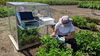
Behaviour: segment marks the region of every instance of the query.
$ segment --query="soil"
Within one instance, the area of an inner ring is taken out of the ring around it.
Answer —
[[[12,43],[8,36],[9,35],[9,31],[7,30],[9,30],[7,18],[0,18],[0,56],[24,56],[26,55],[21,52],[17,52]],[[60,17],[64,15],[74,16],[75,15],[87,16],[92,17],[99,18],[100,16],[98,16],[91,14],[91,9],[77,8],[77,6],[76,5],[64,6],[66,5],[58,6],[60,5],[56,6],[58,5],[53,5],[49,7],[52,9],[52,14],[54,17],[56,21],[57,22]],[[34,56],[38,49],[38,47],[33,47],[29,49],[26,50],[32,55],[33,56]],[[80,29],[76,27],[75,28],[77,32],[78,30]],[[100,10],[96,10],[96,12],[100,12]],[[2,24],[1,22],[2,20]]]
[[[81,16],[87,16],[88,17],[100,19],[100,14],[99,16],[100,10],[96,10],[85,8],[78,8],[77,5],[66,5],[68,6],[63,5],[61,6],[57,5],[54,5],[50,6],[53,12],[52,11],[54,18],[58,19],[63,15],[74,16],[78,16],[76,15]],[[55,12],[55,13],[54,14],[54,12]],[[57,12],[58,12],[58,13],[57,14]],[[60,14],[59,15],[59,13],[60,13]]]

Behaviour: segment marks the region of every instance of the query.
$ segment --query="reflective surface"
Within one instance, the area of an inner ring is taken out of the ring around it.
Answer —
[[[32,44],[33,44],[40,41],[40,37],[43,35],[46,35],[48,32],[48,27],[44,25],[53,25],[49,23],[53,23],[54,25],[54,21],[51,15],[50,9],[48,5],[46,4],[35,3],[21,2],[10,2],[7,4],[11,6],[8,6],[13,8],[8,12],[9,25],[11,34],[18,45],[19,49],[24,47],[25,46]],[[22,15],[19,14],[21,11]]]
[[[34,43],[39,41],[40,40],[39,36],[40,38],[39,30],[41,29],[37,28],[32,29],[26,30],[28,29],[24,30],[26,29],[22,30],[19,26],[18,29],[18,36],[19,40],[18,38],[19,43],[18,43],[20,48],[27,45]]]
[[[36,3],[30,2],[9,2],[6,4],[16,6],[30,6],[28,5],[32,6],[35,5],[40,5],[38,6],[42,5],[45,6],[49,4]]]

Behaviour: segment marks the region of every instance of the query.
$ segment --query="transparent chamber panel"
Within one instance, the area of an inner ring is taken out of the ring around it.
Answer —
[[[40,37],[44,35],[47,35],[48,31],[48,28],[46,24],[45,26],[45,23],[50,22],[50,23],[53,22],[53,18],[51,18],[51,16],[50,12],[51,14],[49,6],[46,4],[34,3],[30,4],[32,3],[29,3],[25,2],[27,3],[19,2],[9,2],[9,5],[14,8],[10,10],[12,11],[9,11],[9,12],[10,17],[9,15],[9,21],[10,29],[11,33],[15,40],[18,44],[19,49],[23,48],[22,49],[24,48],[22,47],[26,47],[29,46],[38,42],[40,42]],[[10,14],[13,13],[14,11],[14,15],[11,15]],[[50,25],[49,23],[48,25]],[[50,20],[47,20],[48,19]]]
[[[19,44],[19,48],[22,48],[24,46],[37,43],[38,42],[40,42],[41,33],[39,32],[41,32],[41,28],[28,29],[24,29],[24,30],[19,27],[18,28],[18,32]],[[43,32],[42,33],[43,35]]]
[[[32,12],[33,14],[33,16],[46,17],[51,17],[50,11],[49,8],[50,10],[49,6],[19,6],[15,9],[17,9],[17,11],[22,12]]]
[[[15,40],[17,42],[18,42],[17,31],[17,26],[15,25],[17,25],[15,13],[15,7],[10,7],[9,5],[10,10],[9,8],[8,15],[9,25],[11,34]]]

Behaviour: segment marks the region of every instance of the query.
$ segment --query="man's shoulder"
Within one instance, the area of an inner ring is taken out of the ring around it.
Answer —
[[[60,23],[56,23],[56,26],[60,26],[61,24]]]

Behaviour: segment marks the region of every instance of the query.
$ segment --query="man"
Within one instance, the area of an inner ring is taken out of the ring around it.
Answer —
[[[54,33],[53,31],[52,36],[58,35],[60,37],[64,37],[65,39],[65,43],[71,44],[71,49],[72,47],[74,52],[75,51],[77,50],[77,46],[76,41],[74,38],[74,36],[75,32],[74,27],[72,23],[72,19],[67,16],[62,16],[62,18],[60,18],[58,22],[55,26]]]

